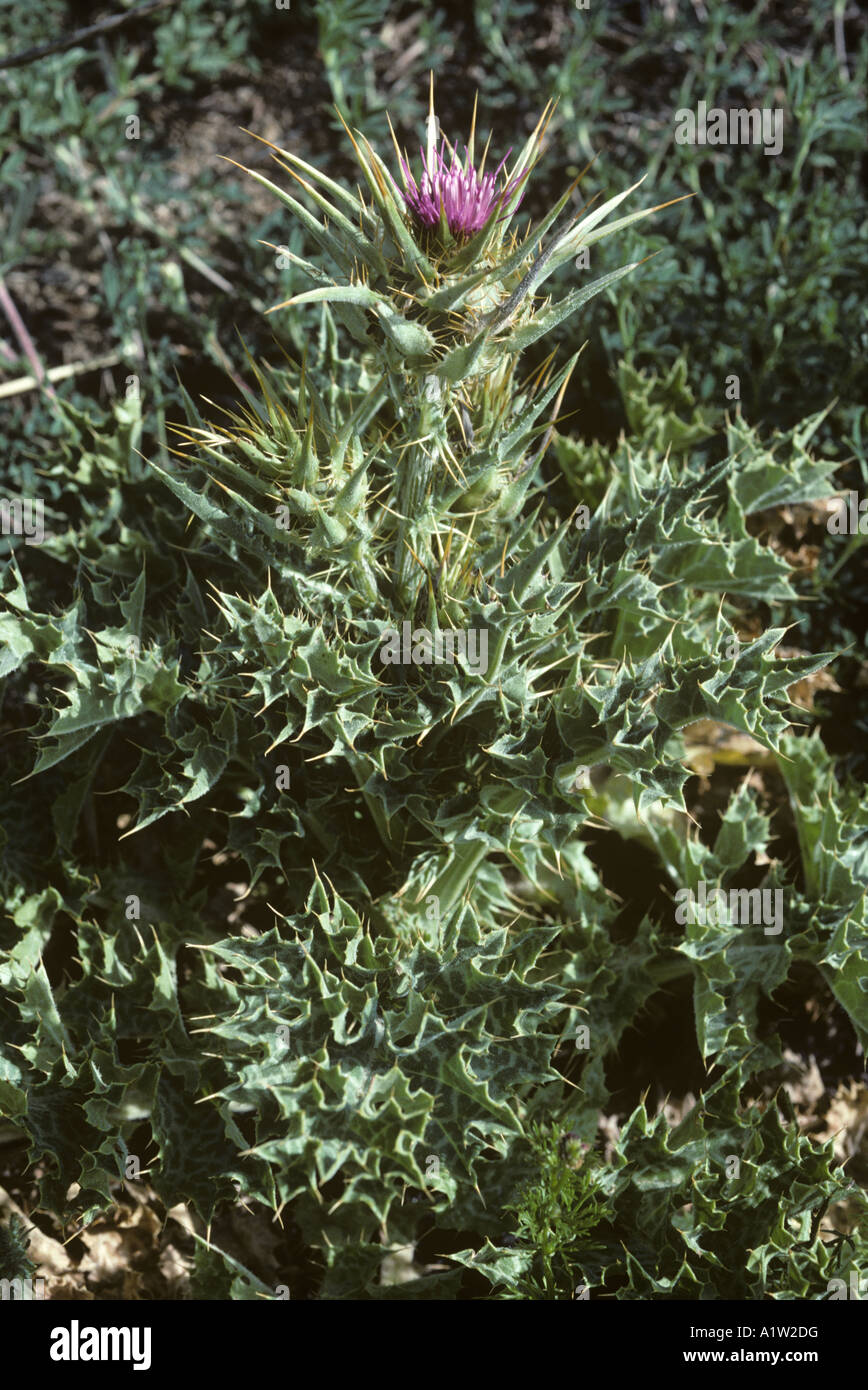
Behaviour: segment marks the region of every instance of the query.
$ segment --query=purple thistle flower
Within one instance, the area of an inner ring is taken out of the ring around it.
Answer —
[[[455,237],[469,237],[484,226],[493,211],[505,207],[518,191],[526,175],[508,181],[498,192],[497,185],[499,176],[511,149],[493,173],[480,175],[472,165],[466,144],[464,165],[459,159],[457,149],[453,149],[451,167],[444,160],[445,138],[439,153],[434,150],[431,164],[426,158],[425,151],[420,146],[423,173],[418,185],[405,159],[399,159],[406,187],[402,194],[407,207],[425,227],[439,226],[442,205],[449,230]]]

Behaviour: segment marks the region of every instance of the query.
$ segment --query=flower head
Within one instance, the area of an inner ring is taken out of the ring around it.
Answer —
[[[505,207],[519,190],[524,177],[508,180],[498,191],[498,181],[511,149],[493,173],[484,174],[474,168],[467,145],[463,164],[459,158],[457,150],[453,148],[451,166],[444,157],[446,142],[444,138],[439,153],[432,147],[427,157],[424,149],[420,148],[423,172],[418,185],[405,159],[400,160],[405,186],[402,195],[406,205],[424,227],[439,226],[442,206],[449,230],[455,237],[469,237],[482,228],[494,211]]]

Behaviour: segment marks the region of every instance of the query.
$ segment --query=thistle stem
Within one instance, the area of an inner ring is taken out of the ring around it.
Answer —
[[[396,472],[397,507],[402,519],[398,524],[395,555],[395,588],[397,601],[410,613],[420,578],[416,555],[423,566],[427,566],[432,556],[431,527],[424,521],[434,480],[435,464],[440,456],[440,441],[445,437],[443,384],[435,375],[424,377],[421,402],[412,425],[411,438],[421,441],[405,450],[399,460]]]

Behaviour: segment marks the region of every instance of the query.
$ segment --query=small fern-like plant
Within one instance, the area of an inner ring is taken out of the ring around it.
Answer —
[[[31,1278],[36,1267],[28,1255],[29,1241],[29,1230],[23,1221],[13,1212],[6,1226],[0,1226],[0,1279],[14,1280]]]
[[[559,1135],[551,1126],[536,1122],[529,1125],[528,1138],[539,1171],[503,1209],[515,1214],[519,1247],[533,1252],[533,1261],[525,1275],[517,1278],[509,1296],[541,1300],[572,1298],[583,1259],[603,1249],[603,1244],[594,1238],[594,1230],[608,1217],[610,1207],[597,1182],[598,1161],[576,1134]]]

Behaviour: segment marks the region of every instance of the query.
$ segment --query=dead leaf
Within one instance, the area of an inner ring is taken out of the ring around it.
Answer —
[[[685,727],[684,738],[686,749],[685,760],[692,771],[702,776],[710,776],[717,764],[732,766],[756,766],[770,769],[776,766],[774,755],[750,736],[730,726],[714,720],[699,720]]]
[[[868,1164],[868,1087],[861,1081],[853,1081],[845,1085],[840,1085],[830,1105],[824,1120],[824,1128],[817,1136],[825,1141],[832,1139],[836,1156],[842,1161],[859,1159]]]

